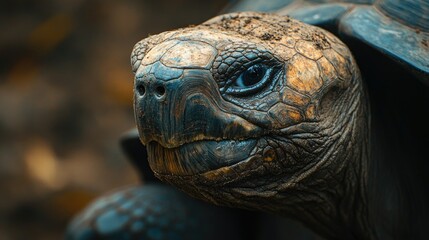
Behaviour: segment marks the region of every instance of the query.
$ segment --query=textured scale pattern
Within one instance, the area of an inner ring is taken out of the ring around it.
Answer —
[[[164,239],[175,240],[198,240],[202,236],[210,237],[223,234],[216,232],[212,225],[202,224],[205,219],[218,220],[211,209],[206,209],[207,205],[191,199],[176,190],[164,185],[158,184],[152,184],[136,187],[130,187],[102,197],[93,203],[80,215],[76,217],[70,225],[68,229],[67,239],[74,240],[115,239],[139,239],[160,240]]]

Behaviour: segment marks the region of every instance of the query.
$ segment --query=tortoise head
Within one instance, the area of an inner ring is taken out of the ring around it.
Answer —
[[[360,159],[366,125],[364,93],[358,69],[349,50],[333,35],[321,29],[301,23],[287,17],[256,13],[236,13],[216,17],[200,25],[163,33],[145,39],[136,44],[131,57],[135,80],[134,108],[141,142],[147,146],[150,166],[158,177],[175,185],[196,197],[225,205],[290,213],[288,206],[292,207],[309,196],[308,201],[322,201],[325,193],[328,198],[348,189],[361,165]],[[282,204],[281,210],[276,201]]]

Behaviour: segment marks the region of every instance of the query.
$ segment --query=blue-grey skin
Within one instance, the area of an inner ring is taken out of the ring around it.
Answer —
[[[93,202],[86,210],[77,216],[70,224],[67,231],[66,239],[74,240],[115,239],[142,239],[159,240],[163,239],[180,240],[219,239],[240,239],[235,227],[237,223],[232,221],[237,219],[234,215],[226,213],[221,209],[190,198],[177,190],[164,184],[156,184],[150,183],[144,185],[125,188],[106,195]]]
[[[337,32],[337,34],[343,37],[354,38],[372,47],[410,69],[420,80],[429,86],[429,1],[425,0],[382,0],[378,1],[370,0],[350,0],[346,1],[312,0],[297,1],[289,0],[276,0],[260,1],[245,0],[239,1],[228,8],[226,12],[245,11],[265,11],[274,12],[281,15],[288,15],[309,24],[323,27]]]
[[[183,196],[171,190],[165,186],[149,185],[144,187],[132,187],[109,194],[91,204],[84,213],[76,217],[69,227],[70,239],[93,239],[97,238],[112,239],[132,239],[134,236],[142,239],[163,239],[167,236],[168,239],[183,239],[191,237],[183,232],[186,228],[196,231],[204,230],[196,228],[198,222],[202,216],[190,213],[186,211],[188,202],[182,200]]]

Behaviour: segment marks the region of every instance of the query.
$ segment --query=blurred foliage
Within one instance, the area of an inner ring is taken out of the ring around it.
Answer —
[[[129,55],[134,44],[147,35],[202,22],[221,10],[227,1],[173,0],[120,1],[106,0],[58,0],[14,0],[0,3],[0,87],[0,192],[0,239],[57,239],[61,238],[65,226],[70,218],[96,196],[109,189],[138,182],[137,175],[127,162],[117,143],[119,136],[125,131],[134,127],[132,104],[132,77],[129,64]]]

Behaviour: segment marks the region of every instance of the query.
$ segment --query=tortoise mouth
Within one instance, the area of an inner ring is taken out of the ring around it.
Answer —
[[[245,140],[221,140],[223,141],[205,140],[197,141],[185,144],[175,148],[168,148],[164,147],[158,142],[152,141],[147,144],[148,156],[149,163],[153,171],[158,174],[169,175],[175,175],[186,176],[204,173],[224,167],[233,165],[249,158],[257,143],[257,139],[247,139]]]

